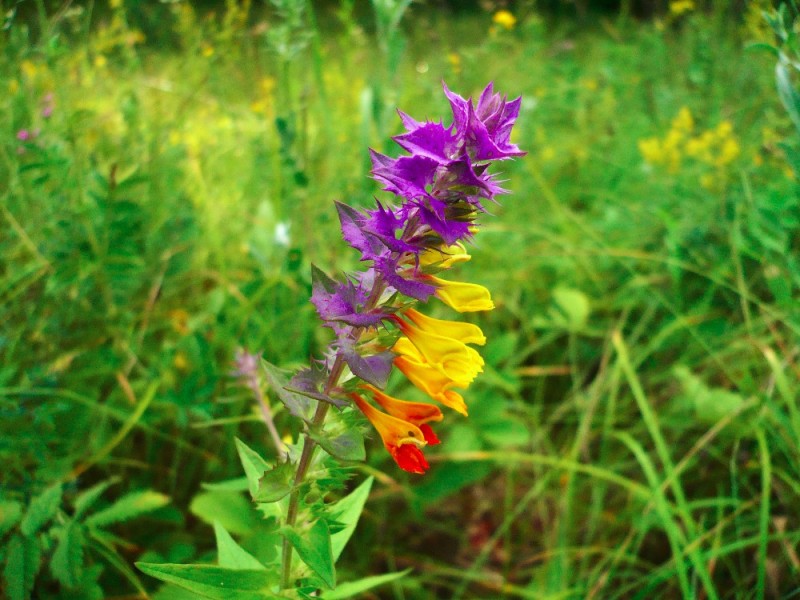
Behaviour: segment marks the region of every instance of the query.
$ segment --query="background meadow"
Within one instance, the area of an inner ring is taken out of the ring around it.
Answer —
[[[302,366],[329,340],[309,301],[311,262],[332,273],[353,269],[358,257],[341,240],[334,199],[365,207],[383,194],[370,177],[368,148],[398,154],[389,137],[402,131],[395,109],[437,121],[449,113],[440,82],[466,97],[494,81],[495,89],[524,101],[513,139],[529,155],[502,165],[509,194],[484,226],[460,278],[489,286],[499,308],[476,319],[487,334],[486,371],[469,391],[470,417],[446,420],[425,477],[399,471],[374,438],[368,443],[368,463],[348,465],[352,488],[370,474],[377,478],[358,527],[338,566],[341,581],[410,568],[410,574],[364,596],[376,598],[790,598],[797,597],[800,482],[798,193],[793,164],[800,120],[789,77],[777,88],[767,2],[406,2],[402,0],[167,2],[37,2],[3,2],[0,63],[0,536],[3,591],[10,598],[181,598],[184,593],[138,572],[132,562],[213,562],[215,519],[255,556],[266,559],[274,536],[245,494],[217,483],[242,477],[234,436],[271,458],[275,457],[258,400],[271,405],[279,435],[295,440],[301,431],[262,381],[253,388],[234,374],[237,351],[244,349],[285,368]]]

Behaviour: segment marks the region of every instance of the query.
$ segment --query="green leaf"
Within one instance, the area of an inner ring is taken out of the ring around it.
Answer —
[[[30,538],[17,534],[11,538],[7,547],[6,563],[3,574],[5,583],[4,589],[9,600],[22,600],[30,598],[30,593],[33,588],[34,582],[41,565],[41,549],[37,538]]]
[[[329,414],[323,428],[319,427],[310,428],[308,435],[314,440],[329,454],[341,460],[354,461],[363,461],[366,457],[365,445],[361,430],[356,421],[356,414],[351,411],[333,412]]]
[[[590,312],[589,300],[585,294],[579,290],[561,287],[557,287],[552,291],[553,298],[556,304],[557,311],[551,311],[553,322],[562,324],[571,331],[578,331],[582,329],[586,326]]]
[[[258,560],[236,543],[236,542],[224,528],[224,527],[215,521],[214,526],[217,548],[219,566],[231,569],[248,570],[265,570],[265,567]]]
[[[335,587],[335,570],[329,526],[325,520],[321,519],[316,521],[310,529],[302,535],[292,528],[284,528],[279,532],[287,538],[303,561],[314,573],[318,575],[327,586],[332,589]]]
[[[334,561],[338,559],[354,531],[372,487],[374,477],[369,477],[347,496],[329,506],[328,513],[331,519],[343,525],[343,528],[331,536],[332,553]]]
[[[776,81],[779,97],[797,130],[800,131],[800,98],[791,81],[787,64],[788,60],[782,56],[776,65]]]
[[[272,469],[272,466],[256,452],[250,448],[243,442],[236,437],[235,442],[238,454],[247,478],[249,490],[252,497],[255,497],[259,489],[259,483],[265,472]]]
[[[137,562],[135,566],[145,573],[162,581],[173,583],[204,597],[219,600],[254,600],[275,599],[277,586],[276,575],[264,570],[251,570],[233,569],[211,565],[156,564]]]
[[[778,58],[780,54],[779,49],[771,44],[763,42],[751,42],[744,45],[744,49],[749,52],[752,51],[766,51],[772,54],[776,58]]]
[[[276,502],[290,493],[292,489],[295,475],[295,466],[291,463],[282,463],[264,473],[258,482],[258,489],[252,499],[256,502]]]
[[[0,501],[0,538],[14,526],[19,522],[22,514],[22,503],[15,501]]]
[[[363,436],[359,430],[355,428],[349,428],[337,434],[332,434],[325,431],[320,433],[311,431],[309,434],[327,453],[341,460],[352,461],[363,461],[366,457],[365,445]]]
[[[76,518],[83,514],[87,509],[93,505],[106,489],[120,480],[117,477],[101,482],[79,494],[76,498],[74,503],[75,511],[74,517]]]
[[[97,553],[112,567],[123,577],[128,580],[131,584],[139,593],[142,598],[147,598],[147,591],[142,583],[138,574],[133,570],[128,561],[118,554],[113,544],[104,539],[108,534],[99,530],[97,530],[98,535],[92,535],[87,545],[92,551]],[[87,579],[87,572],[91,569],[86,569],[82,578],[85,582]]]
[[[190,505],[190,512],[211,526],[217,521],[228,531],[240,535],[250,534],[259,524],[260,518],[252,503],[239,493],[229,492],[204,492],[194,497]]]
[[[685,366],[679,365],[674,368],[674,373],[683,388],[683,395],[687,404],[693,408],[694,416],[698,422],[708,425],[712,425],[740,409],[745,402],[744,398],[738,394],[722,388],[713,388],[708,386]],[[744,433],[751,427],[752,421],[739,419],[731,427],[731,431],[739,435]]]
[[[55,578],[63,585],[70,588],[75,587],[81,578],[83,563],[83,550],[84,540],[83,531],[80,524],[71,519],[64,527],[60,528],[58,535],[59,541],[51,560],[50,567]]]
[[[29,506],[23,519],[20,528],[22,533],[26,536],[31,537],[37,533],[55,514],[60,504],[62,495],[62,488],[61,484],[57,484],[48,488],[33,500]]]
[[[241,477],[233,479],[217,482],[205,482],[201,484],[202,488],[209,491],[227,491],[238,492],[247,491],[249,487],[247,477]]]
[[[308,422],[311,420],[314,409],[314,404],[307,396],[290,391],[286,389],[289,383],[291,376],[290,372],[279,368],[262,359],[262,365],[267,379],[272,389],[293,416],[300,418]]]
[[[338,586],[335,590],[325,592],[320,596],[321,600],[348,600],[361,593],[381,585],[394,581],[403,577],[410,573],[411,568],[403,571],[368,577],[355,581],[342,584]]]
[[[170,502],[169,496],[150,490],[143,490],[130,493],[124,496],[107,508],[91,515],[84,522],[90,527],[103,527],[115,523],[126,521],[145,513],[159,509]]]

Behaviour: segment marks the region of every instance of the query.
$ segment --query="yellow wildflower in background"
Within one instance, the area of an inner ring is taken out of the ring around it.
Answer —
[[[722,187],[727,179],[727,167],[737,159],[741,153],[741,145],[734,135],[733,126],[729,120],[722,120],[714,128],[694,134],[695,125],[693,116],[687,107],[682,107],[672,120],[670,129],[663,138],[655,137],[639,140],[638,145],[641,154],[648,165],[665,167],[669,173],[674,174],[680,170],[684,158],[691,159],[694,164],[708,170],[699,176],[700,185],[706,189],[717,190]]]
[[[671,15],[675,16],[679,16],[692,11],[696,9],[695,4],[693,0],[673,0],[669,5],[669,10]]]
[[[462,68],[461,61],[461,56],[456,52],[451,52],[447,54],[447,59],[453,70],[457,74],[461,73]]]
[[[516,17],[510,12],[506,10],[498,10],[494,15],[492,19],[493,23],[502,27],[507,30],[511,30],[516,26],[517,21]]]
[[[690,111],[687,106],[682,106],[677,115],[672,122],[672,129],[687,134],[691,133],[694,128],[694,121]]]

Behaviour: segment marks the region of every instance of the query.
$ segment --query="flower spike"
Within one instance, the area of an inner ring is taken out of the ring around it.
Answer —
[[[394,158],[370,149],[373,178],[395,198],[394,202],[380,201],[371,209],[357,209],[337,201],[336,206],[344,240],[360,253],[360,260],[369,264],[366,269],[336,282],[314,266],[312,276],[312,302],[322,320],[336,335],[322,363],[327,371],[327,382],[319,388],[342,400],[350,400],[374,426],[391,456],[404,471],[422,474],[429,468],[421,448],[440,443],[430,424],[443,420],[442,410],[435,404],[397,399],[383,390],[394,367],[432,400],[466,416],[468,409],[462,393],[483,370],[484,360],[471,345],[484,345],[487,339],[477,324],[429,317],[414,306],[435,297],[459,313],[489,310],[495,307],[488,289],[477,284],[439,278],[438,274],[470,259],[465,246],[479,231],[478,217],[489,217],[484,205],[506,192],[491,172],[491,163],[525,154],[511,140],[511,131],[520,111],[520,98],[509,101],[489,84],[473,102],[443,87],[453,113],[449,126],[440,121],[419,121],[398,110],[405,132],[393,138],[404,153]],[[292,388],[317,400],[320,393],[316,384]]]

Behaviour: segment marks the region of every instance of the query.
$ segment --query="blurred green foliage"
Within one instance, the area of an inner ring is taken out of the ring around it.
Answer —
[[[503,165],[510,195],[481,233],[464,278],[490,287],[499,309],[476,318],[487,335],[486,372],[469,393],[470,417],[446,419],[442,445],[432,449],[433,469],[421,480],[398,473],[373,439],[366,464],[353,463],[335,479],[366,472],[376,476],[361,522],[337,567],[340,582],[412,567],[412,574],[381,589],[384,598],[508,598],[788,597],[797,589],[800,414],[797,404],[800,262],[795,127],[791,119],[797,72],[794,12],[764,21],[769,2],[729,3],[654,3],[652,20],[633,21],[646,3],[603,5],[598,18],[566,19],[545,3],[484,3],[457,11],[442,4],[406,3],[144,3],[115,0],[109,3],[17,3],[6,6],[0,41],[0,449],[0,555],[5,593],[11,598],[146,596],[178,599],[178,592],[136,572],[132,563],[224,563],[250,556],[269,565],[276,526],[247,499],[234,437],[266,457],[276,457],[251,388],[233,374],[236,349],[246,348],[287,369],[309,362],[327,340],[308,301],[311,259],[331,272],[353,268],[356,257],[340,240],[332,200],[369,204],[380,192],[369,178],[368,147],[396,153],[387,137],[400,131],[395,108],[437,120],[447,113],[439,82],[467,96],[494,79],[496,88],[525,99],[515,140],[530,155]],[[297,441],[298,426],[271,394],[267,395],[280,436]],[[774,56],[757,45],[779,45],[777,91]],[[415,396],[398,378],[397,394]],[[495,16],[510,9],[515,21]]]

